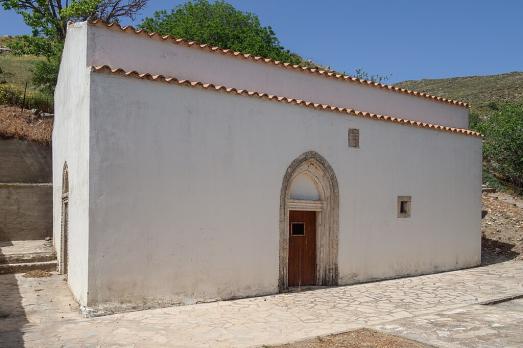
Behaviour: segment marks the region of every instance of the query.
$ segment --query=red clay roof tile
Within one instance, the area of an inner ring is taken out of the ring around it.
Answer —
[[[168,77],[161,75],[154,75],[147,73],[140,73],[136,71],[126,71],[120,68],[113,68],[107,65],[91,67],[91,70],[98,73],[106,73],[139,79],[143,79],[173,84],[210,90],[222,91],[227,93],[263,99],[277,102],[281,102],[308,107],[319,110],[331,111],[344,114],[348,114],[360,117],[384,121],[418,127],[461,134],[470,136],[481,137],[480,133],[468,129],[456,128],[445,126],[426,123],[385,115],[376,114],[352,109],[324,104],[319,104],[309,101],[266,94],[258,92],[239,89],[195,81],[183,80],[179,80],[174,77]]]
[[[464,102],[441,97],[432,96],[426,93],[409,90],[393,86],[339,74],[331,71],[323,70],[297,65],[292,65],[286,62],[277,61],[267,58],[263,58],[263,63],[271,64],[300,71],[317,74],[326,77],[358,83],[365,85],[410,95],[429,99],[454,105],[468,108],[469,104]],[[100,26],[125,32],[140,35],[144,35],[150,38],[156,38],[165,41],[169,41],[176,44],[191,47],[207,50],[208,51],[251,60],[261,62],[260,57],[255,57],[250,54],[246,54],[228,49],[223,49],[219,47],[212,47],[206,44],[200,44],[193,41],[189,41],[168,35],[160,35],[156,33],[150,33],[142,29],[136,29],[131,26],[125,26],[123,27],[116,23],[107,23],[100,20],[87,21],[91,25]]]

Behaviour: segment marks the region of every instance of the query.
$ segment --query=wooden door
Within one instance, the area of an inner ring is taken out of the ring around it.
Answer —
[[[293,286],[314,285],[316,276],[316,212],[312,211],[289,211],[289,245],[288,268],[288,286]]]

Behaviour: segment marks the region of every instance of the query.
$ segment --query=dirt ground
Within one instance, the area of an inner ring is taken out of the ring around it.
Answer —
[[[340,334],[314,338],[309,340],[277,346],[270,346],[276,348],[425,348],[430,346],[410,340],[368,329],[360,329]]]
[[[523,198],[499,192],[497,193],[482,193],[483,209],[487,214],[482,221],[482,264],[490,264],[514,259],[523,260]]]
[[[50,143],[53,124],[53,118],[47,118],[43,119],[35,116],[28,110],[22,111],[20,107],[0,105],[0,136],[8,138],[16,138],[34,141],[44,143]]]

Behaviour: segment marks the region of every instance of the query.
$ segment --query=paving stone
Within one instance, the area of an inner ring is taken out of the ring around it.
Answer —
[[[24,278],[20,275],[0,275],[0,342],[7,342],[7,347],[24,345],[28,347],[55,346],[81,346],[198,347],[244,347],[284,343],[369,326],[409,337],[420,332],[430,332],[443,345],[466,340],[499,344],[516,345],[523,342],[515,333],[518,327],[523,332],[521,313],[514,312],[498,319],[507,308],[500,306],[483,306],[478,303],[523,294],[523,262],[514,261],[465,270],[410,278],[245,299],[132,312],[94,318],[82,318],[62,276],[55,274],[48,278]],[[484,316],[481,320],[469,318],[470,324],[461,324],[457,317],[477,314]],[[501,335],[496,338],[488,338],[497,334]]]
[[[373,327],[381,331],[401,336],[439,347],[476,347],[481,348],[504,347],[523,347],[523,308],[518,301],[522,300],[515,300],[496,305],[471,305],[452,310],[445,310],[434,314],[418,316],[402,319],[384,324],[378,324]]]

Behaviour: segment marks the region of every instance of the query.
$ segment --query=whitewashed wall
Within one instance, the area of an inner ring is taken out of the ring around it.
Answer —
[[[158,41],[141,36],[97,26],[89,26],[89,43],[92,48],[88,52],[87,65],[107,65],[147,73],[158,74],[233,87],[339,106],[353,108],[357,110],[388,115],[453,127],[468,128],[468,109],[462,107],[404,94],[326,78],[313,74],[308,74],[267,64],[260,63],[173,44],[166,41]]]
[[[302,153],[312,150],[324,156],[333,168],[338,179],[340,194],[339,272],[341,285],[373,279],[434,272],[478,265],[480,257],[481,139],[472,137],[375,121],[239,96],[97,73],[91,73],[90,181],[89,305],[116,303],[162,304],[275,293],[278,285],[279,215],[280,190],[285,171],[292,161]],[[397,195],[412,195],[412,219],[397,219],[396,204]],[[360,149],[347,148],[348,127],[360,128]],[[143,52],[154,50],[144,42]],[[82,147],[89,141],[83,136]]]
[[[84,305],[87,301],[89,230],[89,107],[90,100],[89,85],[89,71],[86,66],[87,32],[85,25],[75,25],[69,25],[55,95],[55,114],[53,134],[53,240],[59,259],[61,244],[61,209],[62,175],[64,164],[67,160],[69,171],[69,266],[68,283],[76,299]]]

